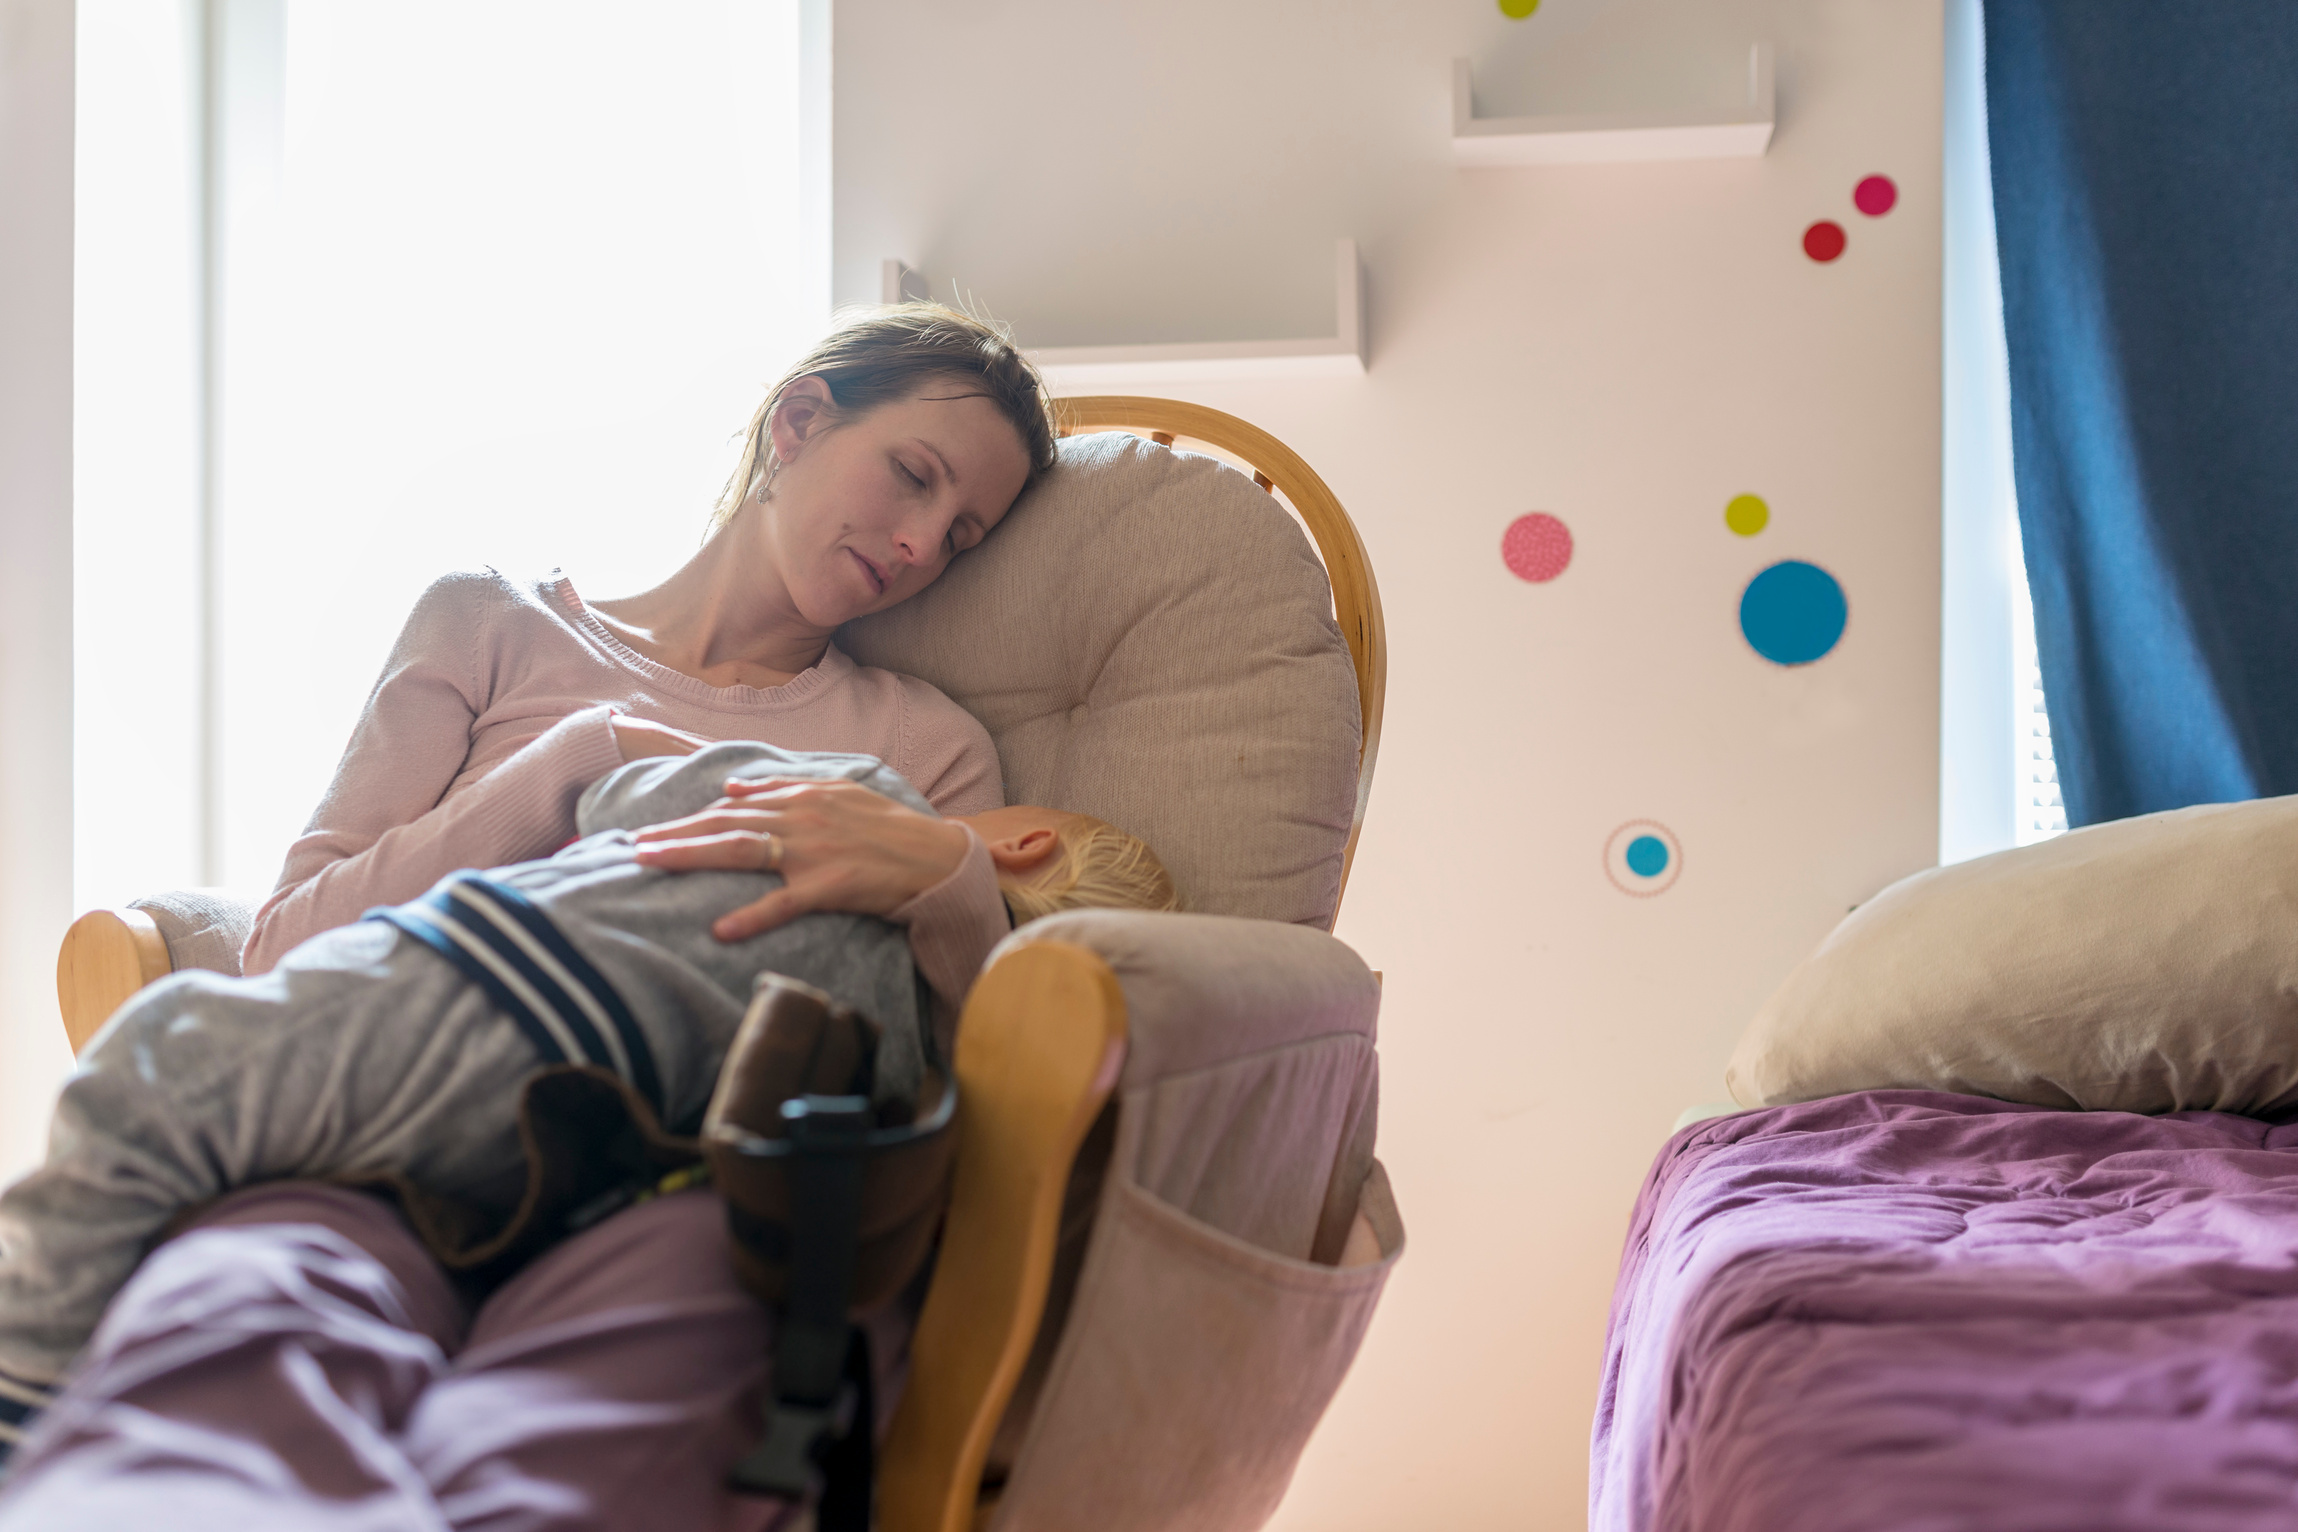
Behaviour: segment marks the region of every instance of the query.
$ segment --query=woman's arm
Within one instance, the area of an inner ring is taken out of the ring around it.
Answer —
[[[244,974],[267,972],[287,951],[314,933],[356,920],[369,907],[411,899],[457,867],[498,865],[546,853],[572,835],[574,801],[586,783],[622,762],[610,708],[600,705],[562,719],[484,778],[442,805],[441,799],[468,757],[473,724],[487,705],[492,609],[499,576],[454,574],[435,582],[416,605],[372,693],[327,793],[286,859],[278,887],[257,913],[241,958]]]
[[[890,916],[908,927],[917,967],[935,993],[937,1023],[945,1047],[953,1038],[957,1013],[993,947],[1009,933],[1011,922],[987,848],[968,828],[968,854],[940,883],[926,887]],[[955,817],[1002,807],[1005,801],[1000,760],[990,734],[976,718],[926,682],[905,678],[904,744],[916,759],[914,779],[939,813]]]

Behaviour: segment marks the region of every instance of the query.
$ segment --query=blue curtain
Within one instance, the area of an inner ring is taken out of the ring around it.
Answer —
[[[1986,92],[2011,389],[2015,480],[2055,750],[2070,825],[2192,804],[2298,792],[2298,5],[2288,0],[2220,0],[2182,5],[2126,0],[1985,0]]]

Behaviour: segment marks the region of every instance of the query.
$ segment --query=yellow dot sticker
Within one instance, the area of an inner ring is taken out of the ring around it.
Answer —
[[[1729,501],[1725,509],[1724,519],[1730,531],[1743,537],[1751,537],[1765,530],[1769,520],[1769,510],[1766,500],[1754,494],[1741,494]]]
[[[1504,15],[1512,19],[1520,20],[1528,18],[1538,9],[1541,0],[1498,0],[1499,8]]]

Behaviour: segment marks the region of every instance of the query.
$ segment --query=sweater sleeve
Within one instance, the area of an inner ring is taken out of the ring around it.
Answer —
[[[1004,806],[1005,800],[998,754],[988,731],[974,716],[930,684],[906,675],[902,680],[902,717],[898,759],[891,762],[944,816],[957,817]]]
[[[1010,930],[1010,919],[987,848],[968,827],[970,854],[949,877],[910,900],[892,917],[909,926],[913,954],[935,997],[936,1027],[945,1045],[954,1038],[957,1015],[991,948]],[[921,679],[904,676],[898,767],[942,815],[955,818],[1004,805],[1002,777],[994,743],[983,724],[949,697]]]
[[[489,576],[444,577],[419,600],[371,695],[334,779],[303,835],[290,847],[279,885],[257,913],[241,955],[243,974],[261,974],[310,935],[354,921],[370,907],[413,899],[445,874],[462,867],[499,865],[546,854],[573,834],[575,801],[588,783],[621,763],[608,705],[588,708],[562,719],[482,779],[445,802],[441,800],[468,757],[473,724],[487,704],[477,665],[488,638],[483,600]]]
[[[934,1025],[945,1052],[954,1039],[957,1016],[991,949],[1011,931],[1010,918],[997,882],[995,866],[983,841],[968,825],[969,852],[953,872],[894,911],[892,919],[908,926],[913,957],[934,996]]]

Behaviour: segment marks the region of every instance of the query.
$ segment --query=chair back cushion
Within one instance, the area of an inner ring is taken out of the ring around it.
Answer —
[[[900,606],[848,625],[838,642],[856,661],[918,676],[943,690],[986,725],[1000,753],[1007,799],[1092,814],[1142,837],[1159,853],[1191,909],[1329,927],[1338,903],[1344,850],[1355,807],[1360,716],[1352,659],[1333,616],[1329,580],[1307,537],[1281,504],[1247,477],[1216,460],[1111,431],[1064,439],[1057,459],[980,547],[955,561],[936,584]]]

